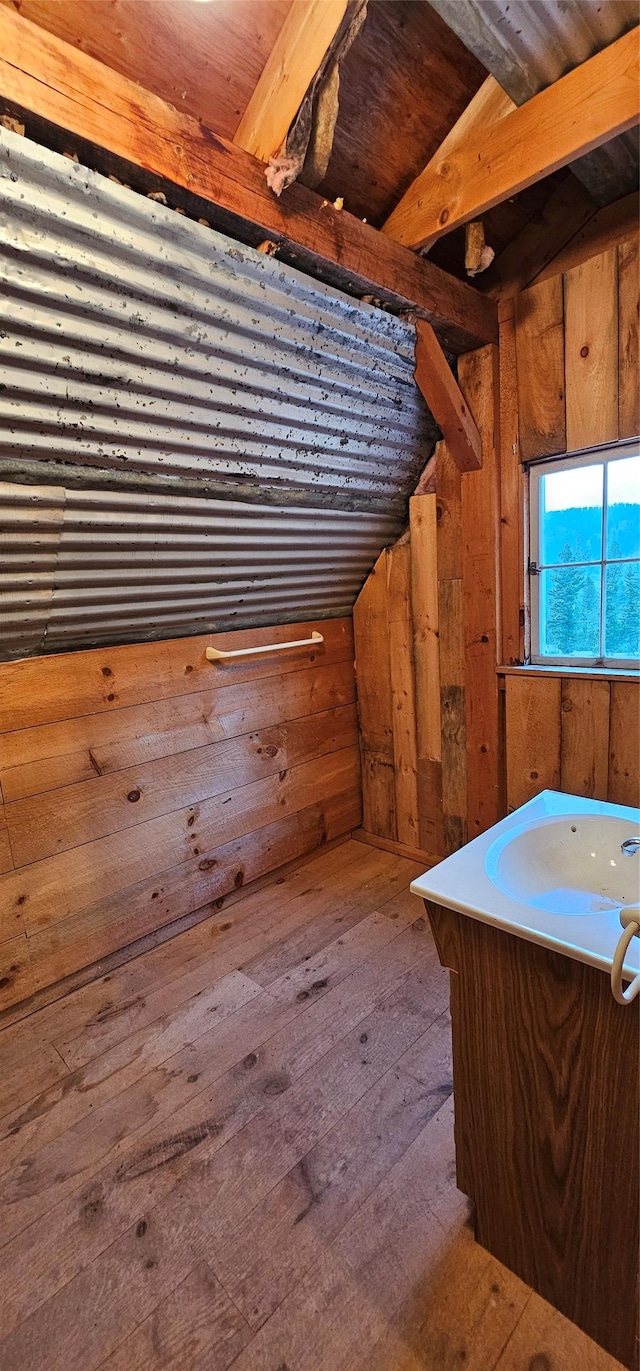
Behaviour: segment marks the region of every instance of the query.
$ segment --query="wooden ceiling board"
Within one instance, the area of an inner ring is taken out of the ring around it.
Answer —
[[[346,209],[380,227],[398,200],[432,156],[487,75],[484,68],[424,0],[370,0],[366,21],[340,71],[340,107],[333,150],[326,178],[318,188],[330,200],[343,195]]]
[[[0,0],[6,6],[107,65],[227,137],[232,139],[290,7],[291,0],[220,0],[206,5],[192,0]]]
[[[346,209],[379,227],[418,173],[422,170],[486,77],[485,69],[425,0],[370,0],[367,19],[342,67],[339,114],[329,172],[319,189],[330,201],[342,195]],[[227,138],[233,138],[293,0],[217,0],[205,5],[192,0],[0,0],[4,5],[134,81]],[[487,239],[498,253],[520,230],[552,188],[549,179],[485,215]],[[431,252],[432,261],[464,280],[464,229],[442,239]]]

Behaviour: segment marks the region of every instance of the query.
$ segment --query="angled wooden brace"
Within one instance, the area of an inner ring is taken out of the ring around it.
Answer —
[[[416,382],[445,438],[452,456],[460,470],[464,472],[481,469],[482,465],[482,441],[476,425],[431,325],[426,320],[416,319],[415,377]]]

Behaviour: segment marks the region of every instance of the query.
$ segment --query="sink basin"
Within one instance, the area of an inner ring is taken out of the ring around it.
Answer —
[[[604,815],[569,814],[522,824],[497,838],[486,853],[485,864],[487,875],[496,887],[512,898],[553,914],[570,915],[597,914],[638,902],[640,896],[640,860],[638,856],[626,856],[620,853],[621,842],[637,834],[637,826],[630,820]]]
[[[623,840],[640,834],[640,810],[554,791],[544,791],[416,879],[410,888],[416,895],[610,973],[621,930],[620,911],[640,900],[640,853],[628,857],[619,851]],[[640,969],[640,937],[633,937],[624,959],[625,976],[630,980]]]

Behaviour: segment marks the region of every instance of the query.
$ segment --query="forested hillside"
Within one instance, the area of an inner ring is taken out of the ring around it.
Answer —
[[[600,656],[601,545],[602,511],[596,507],[576,507],[545,513],[541,552],[542,565],[561,563],[556,568],[542,573],[543,623],[541,650],[546,655],[596,657]],[[640,562],[621,561],[606,568],[604,592],[604,633],[603,656],[631,658],[640,654]],[[607,512],[606,557],[613,559],[638,558],[640,539],[640,506],[631,502],[610,505]],[[578,565],[589,561],[597,563],[592,566]]]

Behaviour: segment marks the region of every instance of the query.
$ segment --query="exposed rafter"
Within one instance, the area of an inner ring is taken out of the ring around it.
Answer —
[[[294,117],[338,30],[346,12],[348,0],[294,0],[234,137],[234,144],[266,162],[279,151]]]
[[[274,241],[284,259],[355,296],[371,294],[397,312],[412,310],[432,323],[444,343],[455,352],[465,352],[497,338],[497,309],[495,303],[429,262],[424,262],[345,211],[338,211],[312,191],[296,183],[282,203],[267,189],[263,163],[114,71],[2,6],[0,10],[0,97],[11,105],[92,145],[85,153],[98,168],[107,161],[100,149],[120,159],[127,178],[156,186],[158,177],[208,202],[207,216],[220,229],[257,246],[264,238]]]
[[[440,237],[602,144],[637,125],[640,119],[640,73],[637,29],[631,31],[482,132],[476,129],[451,151],[439,153],[427,176],[424,172],[411,200],[406,197],[384,228],[406,246],[432,246]]]
[[[383,226],[384,233],[412,248],[421,248],[423,244],[418,238],[415,242],[412,226],[416,218],[416,212],[421,212],[424,192],[428,193],[436,170],[446,158],[451,157],[469,138],[482,133],[517,107],[492,76],[489,75],[449,132],[428,164],[408,189]]]

